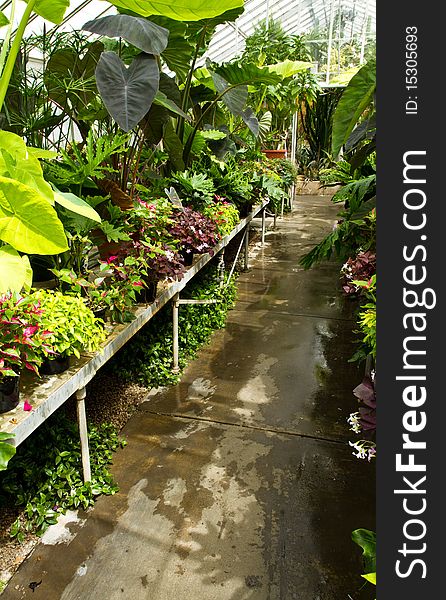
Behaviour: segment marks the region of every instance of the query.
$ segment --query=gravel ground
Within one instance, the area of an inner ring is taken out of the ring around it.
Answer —
[[[138,406],[146,397],[149,391],[148,389],[135,384],[123,382],[105,367],[101,370],[87,387],[87,397],[86,401],[88,422],[94,424],[111,423],[120,431]],[[24,541],[20,543],[15,540],[11,540],[9,536],[10,529],[15,520],[22,515],[23,511],[22,507],[0,508],[0,595],[6,583],[38,543],[39,537],[33,534],[27,534]],[[66,411],[75,419],[76,415],[76,406],[74,397],[59,409]]]

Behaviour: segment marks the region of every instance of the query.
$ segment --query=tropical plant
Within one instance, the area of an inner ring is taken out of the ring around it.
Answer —
[[[0,471],[4,471],[7,467],[10,459],[14,456],[16,452],[16,448],[9,442],[14,435],[4,432],[0,432]]]
[[[374,585],[376,585],[376,534],[372,531],[365,529],[357,529],[352,532],[352,540],[363,549],[363,561],[365,574],[362,575],[363,578]]]
[[[99,349],[106,336],[103,326],[103,322],[95,317],[91,309],[87,306],[81,297],[67,296],[58,291],[42,289],[32,293],[29,297],[32,301],[37,303],[41,311],[41,327],[49,331],[47,341],[53,351],[62,357],[73,355],[79,358],[82,351],[92,352]]]
[[[309,52],[306,46],[304,36],[296,35],[289,35],[285,33],[280,22],[270,17],[268,21],[263,20],[258,23],[251,34],[245,40],[245,47],[241,57],[244,62],[254,62],[262,65],[266,64],[271,65],[285,60],[300,61],[306,61],[310,60]]]
[[[342,289],[346,295],[357,295],[362,288],[355,283],[355,280],[369,281],[372,276],[376,273],[376,254],[373,252],[368,251],[364,252],[360,252],[353,258],[350,257],[346,262],[341,269],[342,285]]]

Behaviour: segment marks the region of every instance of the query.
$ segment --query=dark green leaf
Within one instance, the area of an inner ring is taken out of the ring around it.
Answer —
[[[159,70],[155,59],[151,55],[143,54],[134,59],[134,60],[128,69],[114,52],[104,52],[99,60],[96,71],[97,85],[105,105],[110,114],[123,130],[127,132],[137,125],[150,108],[159,86]]]
[[[376,572],[376,534],[372,531],[365,529],[357,529],[352,532],[352,540],[363,549],[364,571],[368,573]]]
[[[347,141],[355,126],[366,109],[371,103],[373,99],[376,87],[376,62],[373,60],[365,64],[350,81],[343,93],[335,110],[333,119],[332,150],[333,155],[337,156],[341,148]]]
[[[141,17],[136,17],[123,14],[111,15],[89,21],[81,28],[105,36],[112,37],[120,37],[145,53],[158,55],[165,50],[168,42],[169,31],[166,29]]]

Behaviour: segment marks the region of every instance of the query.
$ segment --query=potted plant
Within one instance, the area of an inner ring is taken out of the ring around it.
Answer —
[[[52,353],[49,338],[49,332],[45,330],[45,326],[42,322],[43,311],[38,303],[31,301],[29,297],[25,298],[16,293],[8,293],[0,296],[0,413],[6,412],[16,407],[19,401],[19,385],[22,368],[28,369],[38,374],[38,370],[44,357]]]
[[[239,212],[234,204],[229,203],[225,199],[215,195],[214,201],[205,205],[201,211],[204,216],[205,216],[215,223],[217,235],[223,237],[229,234],[239,222],[240,218]]]
[[[263,141],[263,147],[261,151],[268,159],[274,159],[279,158],[281,159],[286,158],[287,154],[286,148],[283,147],[285,140],[285,136],[278,131],[273,131],[265,134]]]
[[[216,224],[203,214],[188,207],[175,209],[173,222],[168,231],[172,238],[180,244],[180,252],[184,259],[186,265],[192,264],[193,253],[202,254],[208,252],[212,255],[213,249],[219,238],[216,228]]]
[[[35,292],[30,296],[42,310],[41,319],[41,327],[48,331],[48,343],[54,352],[42,365],[40,371],[45,374],[54,374],[67,369],[69,365],[69,357],[73,355],[79,358],[82,351],[92,352],[98,350],[106,337],[102,320],[95,317],[92,311],[81,297],[65,295],[59,291],[47,290],[42,289]]]

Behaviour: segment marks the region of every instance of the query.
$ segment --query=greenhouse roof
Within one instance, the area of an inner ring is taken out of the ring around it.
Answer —
[[[280,22],[284,31],[289,34],[306,34],[308,44],[337,46],[354,42],[364,47],[366,41],[375,40],[376,16],[376,0],[245,0],[245,11],[236,21],[218,26],[206,54],[212,61],[221,62],[229,61],[243,52],[246,39],[260,22],[272,19]],[[35,15],[31,17],[26,31],[27,35],[40,34],[44,32],[80,30],[85,22],[97,17],[116,13],[116,8],[103,0],[71,0],[69,8],[62,23],[56,26]],[[17,24],[26,4],[20,0],[17,4],[14,19]],[[7,0],[0,5],[0,9],[10,18],[12,2]],[[363,49],[360,56],[363,63]]]

